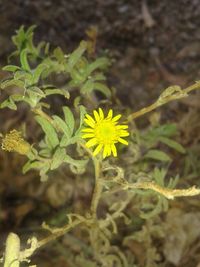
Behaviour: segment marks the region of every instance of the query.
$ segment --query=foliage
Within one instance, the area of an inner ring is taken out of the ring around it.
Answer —
[[[26,30],[22,26],[15,34],[12,39],[16,49],[8,59],[19,63],[7,65],[2,69],[8,74],[0,84],[4,99],[0,104],[1,110],[8,108],[17,111],[23,104],[34,116],[34,121],[38,124],[39,134],[36,134],[37,143],[29,144],[28,140],[19,131],[14,130],[2,137],[2,149],[19,153],[28,158],[22,170],[24,174],[34,169],[39,173],[41,182],[56,181],[60,170],[68,168],[77,177],[89,178],[94,188],[89,209],[78,213],[66,212],[63,221],[64,226],[60,227],[54,223],[55,229],[43,222],[43,228],[49,232],[49,236],[40,240],[33,237],[29,240],[30,248],[22,250],[20,246],[20,238],[13,233],[8,238],[5,256],[4,267],[10,266],[13,259],[18,267],[20,262],[28,260],[36,250],[63,235],[76,227],[82,228],[84,244],[78,244],[83,252],[78,256],[69,250],[67,260],[75,266],[108,266],[112,267],[145,266],[161,266],[161,256],[154,243],[154,238],[164,238],[165,231],[157,222],[160,214],[167,212],[171,199],[182,196],[191,196],[199,194],[200,190],[194,186],[189,188],[175,189],[180,182],[179,175],[172,173],[170,167],[175,157],[186,155],[186,150],[177,139],[179,134],[176,124],[172,123],[162,124],[158,121],[142,130],[138,129],[133,120],[171,101],[187,96],[190,91],[199,88],[199,82],[185,89],[175,86],[171,86],[164,91],[155,103],[139,111],[129,114],[125,123],[129,122],[129,144],[127,147],[119,146],[118,158],[115,150],[113,149],[114,159],[111,155],[110,147],[106,150],[107,159],[99,151],[94,155],[82,137],[82,133],[85,116],[91,118],[87,113],[101,105],[108,109],[108,99],[111,100],[112,92],[106,84],[104,72],[110,65],[110,60],[106,57],[91,58],[89,52],[91,45],[91,41],[82,41],[75,50],[67,54],[59,47],[52,49],[48,43],[42,42],[35,46],[33,41],[35,25]],[[115,131],[110,134],[114,148],[116,142],[115,133],[120,129],[119,137],[128,136],[127,127],[123,125],[115,126],[114,118],[107,118],[103,119],[104,131],[109,121],[109,130],[114,127]],[[128,249],[130,242],[144,243],[146,253],[143,261],[137,257],[137,251]],[[54,107],[50,100],[53,95],[53,99],[60,97],[61,108],[60,112],[54,112]],[[121,236],[120,231],[120,224],[133,228],[132,232]],[[91,177],[91,168],[90,161],[93,161],[95,181]],[[95,122],[95,127],[92,133],[100,129],[99,124],[100,117]],[[104,101],[100,102],[95,91],[99,91]],[[132,213],[127,214],[127,206],[133,206]],[[101,212],[97,211],[101,203],[106,207]],[[57,81],[57,77],[62,77],[62,86]],[[107,136],[104,132],[104,143],[107,144]],[[11,248],[16,251],[10,254]],[[85,231],[87,235],[87,241],[85,241]],[[115,105],[112,109],[119,109]]]

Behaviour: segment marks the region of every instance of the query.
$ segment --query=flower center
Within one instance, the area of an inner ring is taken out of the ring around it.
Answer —
[[[107,144],[113,143],[113,141],[115,141],[117,137],[117,134],[115,126],[112,122],[108,121],[101,121],[95,128],[95,135],[97,139],[98,139],[100,143]]]

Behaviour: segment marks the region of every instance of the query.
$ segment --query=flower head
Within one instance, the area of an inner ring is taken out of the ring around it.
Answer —
[[[107,117],[105,117],[103,112],[101,108],[99,108],[98,112],[95,110],[93,111],[94,117],[93,117],[88,114],[86,114],[84,121],[89,127],[83,129],[82,131],[83,133],[82,138],[90,139],[90,140],[86,142],[86,147],[90,148],[91,147],[96,146],[93,152],[94,157],[95,156],[103,150],[103,158],[104,158],[111,155],[112,153],[115,158],[117,155],[117,150],[115,144],[119,142],[125,145],[129,145],[127,141],[122,138],[130,135],[129,134],[127,130],[128,126],[129,125],[122,125],[118,124],[118,120],[122,117],[121,116],[120,114],[116,116],[113,117],[113,110],[109,110]]]
[[[11,152],[18,152],[19,154],[26,155],[30,151],[31,147],[31,145],[22,138],[21,132],[18,131],[14,129],[7,134],[3,138],[1,147],[3,148],[1,149]]]

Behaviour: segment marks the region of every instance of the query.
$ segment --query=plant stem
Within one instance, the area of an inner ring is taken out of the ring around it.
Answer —
[[[158,98],[158,100],[154,103],[144,108],[129,115],[127,119],[128,119],[128,123],[129,122],[151,111],[152,111],[160,106],[161,106],[171,101],[179,99],[186,96],[187,94],[193,90],[200,89],[200,83],[199,81],[194,84],[184,89],[179,92],[176,92],[176,93],[163,98],[161,103]]]
[[[20,251],[20,240],[18,236],[14,233],[10,233],[7,238],[6,242],[5,259],[4,263],[4,267],[19,267],[20,265],[19,257]]]
[[[103,188],[103,184],[101,180],[100,171],[100,160],[96,159],[98,158],[93,157],[93,160],[95,172],[95,185],[93,194],[91,204],[91,213],[93,218],[96,218],[97,216],[97,209],[99,201]]]

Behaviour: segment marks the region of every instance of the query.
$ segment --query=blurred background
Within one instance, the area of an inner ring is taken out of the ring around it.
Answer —
[[[97,35],[96,42],[96,54],[107,53],[112,60],[112,66],[107,74],[108,86],[116,88],[116,94],[123,105],[130,110],[134,111],[153,102],[165,88],[171,85],[179,85],[183,88],[193,83],[200,78],[200,0],[187,0],[173,1],[163,0],[159,1],[153,0],[57,0],[14,0],[10,1],[0,0],[0,68],[7,64],[7,58],[14,48],[10,38],[21,25],[28,27],[32,25],[37,25],[34,38],[36,43],[43,40],[49,42],[53,47],[60,46],[66,53],[74,50],[82,40],[88,36],[88,31],[94,30]],[[31,172],[22,177],[21,168],[26,160],[22,156],[7,153],[1,151],[0,156],[0,248],[3,252],[4,241],[9,231],[16,231],[25,239],[35,231],[40,231],[38,225],[45,219],[49,219],[53,224],[58,218],[62,221],[66,208],[74,203],[75,209],[80,210],[83,206],[87,206],[90,200],[86,197],[92,192],[92,185],[86,180],[82,181],[79,176],[75,182],[73,175],[69,174],[68,178],[70,182],[66,187],[61,173],[57,183],[41,184],[36,173]],[[163,121],[179,122],[179,128],[182,134],[182,144],[188,147],[196,147],[198,155],[194,165],[200,164],[199,148],[200,136],[200,125],[199,121],[200,109],[200,94],[197,92],[188,98],[171,104],[163,108]],[[180,252],[180,259],[164,266],[185,266],[190,267],[197,266],[200,256],[199,251],[200,243],[198,231],[195,237],[195,243],[187,247],[187,254]],[[17,113],[6,109],[0,111],[0,132],[4,133],[22,122],[26,116],[23,107]],[[41,266],[54,266],[55,262],[51,260],[48,248],[38,252],[35,261]],[[59,266],[70,266],[63,255],[63,247],[58,243],[50,250],[56,258],[59,254]],[[194,199],[184,205],[186,211],[194,210],[193,218],[200,218],[198,198]],[[69,234],[68,239],[64,240],[66,247],[75,241]],[[5,73],[0,70],[0,79],[4,78]],[[189,223],[193,217],[188,216],[185,220]],[[26,118],[28,125],[34,129],[30,121]],[[200,223],[196,223],[194,227],[200,229]],[[140,255],[140,247],[134,250]],[[196,260],[191,262],[193,255]],[[144,266],[141,261],[139,266]],[[174,214],[178,218],[180,214]],[[71,250],[76,251],[76,247]],[[181,222],[177,221],[177,225]]]

